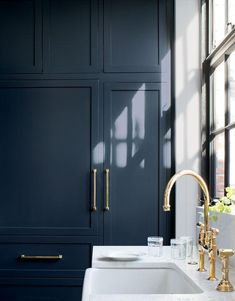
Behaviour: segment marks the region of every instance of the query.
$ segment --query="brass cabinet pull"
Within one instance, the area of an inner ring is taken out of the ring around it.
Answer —
[[[20,259],[23,260],[61,260],[63,257],[63,255],[20,255]]]
[[[93,179],[93,198],[92,211],[97,211],[97,169],[93,169],[92,171]]]
[[[109,211],[110,210],[109,205],[109,171],[110,173],[109,169],[106,169],[104,170],[105,174],[105,206],[104,210],[107,211]]]

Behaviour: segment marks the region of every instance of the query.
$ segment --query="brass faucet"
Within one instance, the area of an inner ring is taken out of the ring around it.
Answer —
[[[211,229],[209,226],[209,210],[210,198],[208,188],[206,183],[202,177],[194,171],[190,170],[182,170],[174,175],[169,181],[165,189],[164,198],[164,203],[163,207],[164,211],[170,211],[170,194],[173,186],[176,181],[184,175],[188,175],[192,176],[196,179],[200,186],[204,194],[204,224],[200,224],[199,245],[199,266],[198,271],[202,272],[206,271],[204,264],[205,251],[207,250],[209,255],[209,263],[210,261],[209,270],[209,280],[216,280],[215,271],[217,250],[216,241],[216,236],[219,230],[215,229]]]

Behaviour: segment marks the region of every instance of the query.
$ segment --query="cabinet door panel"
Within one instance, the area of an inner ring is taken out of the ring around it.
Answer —
[[[121,83],[119,84],[111,84],[105,86],[105,137],[107,153],[106,160],[106,168],[110,168],[110,211],[104,212],[105,220],[105,224],[104,228],[105,236],[105,244],[124,245],[139,245],[146,244],[146,239],[148,235],[154,235],[158,234],[159,226],[159,217],[160,197],[162,192],[159,186],[163,187],[164,183],[164,173],[162,164],[163,141],[160,139],[162,127],[164,123],[161,113],[161,84],[147,84]],[[169,98],[166,94],[164,98]]]
[[[45,24],[44,28],[45,32],[45,45],[44,50],[45,54],[44,69],[45,73],[69,73],[92,72],[97,69],[97,55],[98,47],[97,43],[98,27],[98,15],[97,0],[68,0],[64,1],[58,0],[50,0],[44,2],[44,16]]]
[[[42,62],[41,58],[42,56],[42,25],[41,0],[0,0],[0,38],[1,42],[0,53],[0,73],[30,73],[41,72]]]
[[[104,3],[104,48],[105,72],[161,72],[162,58],[167,55],[167,53],[163,53],[166,47],[166,42],[165,38],[162,39],[166,33],[165,19],[165,1],[159,0],[150,0],[146,1],[138,0],[123,0],[119,1],[111,0],[105,0]]]
[[[96,214],[91,212],[91,178],[92,160],[91,155],[93,144],[98,139],[97,134],[98,111],[97,86],[93,83],[78,82],[58,82],[54,83],[48,82],[34,84],[26,83],[6,86],[0,89],[0,129],[2,140],[0,151],[1,178],[0,191],[1,198],[0,207],[0,230],[8,229],[8,231],[21,231],[26,234],[30,229],[36,233],[79,234],[92,234],[96,227]]]

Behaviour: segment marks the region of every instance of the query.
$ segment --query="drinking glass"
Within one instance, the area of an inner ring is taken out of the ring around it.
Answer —
[[[185,241],[186,243],[186,255],[188,262],[188,264],[195,265],[198,263],[194,260],[193,255],[193,238],[190,236],[181,236],[180,239]]]
[[[159,257],[162,256],[163,252],[163,237],[159,237],[159,236],[154,237],[152,236],[153,237],[148,237],[148,241],[147,239],[148,245],[148,254],[151,256],[155,256]]]
[[[171,258],[174,259],[185,259],[186,257],[186,242],[185,240],[177,239],[172,239],[170,240],[171,246]]]

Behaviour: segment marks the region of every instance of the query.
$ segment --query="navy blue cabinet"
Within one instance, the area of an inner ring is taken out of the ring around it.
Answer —
[[[7,301],[35,301],[33,300],[42,301],[68,301],[66,300],[76,301],[81,300],[82,288],[82,279],[60,279],[56,278],[48,279],[42,279],[36,280],[32,278],[27,280],[21,279],[13,279],[9,281],[6,280],[1,282],[0,287],[0,295],[2,300]]]
[[[0,160],[1,164],[0,181],[0,234],[65,235],[97,235],[97,215],[90,210],[91,206],[92,184],[91,171],[94,167],[92,160],[92,151],[98,140],[98,83],[93,81],[54,81],[32,82],[14,82],[2,83],[0,91],[0,128],[2,145]]]
[[[105,85],[105,123],[104,130],[106,147],[105,168],[110,169],[109,190],[109,211],[105,211],[104,218],[105,223],[104,238],[105,244],[128,245],[141,245],[146,244],[147,235],[159,233],[159,202],[162,192],[159,186],[163,185],[160,180],[167,177],[167,170],[160,164],[161,146],[163,142],[166,150],[168,146],[164,140],[165,130],[161,114],[165,109],[170,100],[167,85],[154,83],[114,83]],[[170,158],[164,157],[165,163],[169,160],[168,164],[170,164]]]
[[[42,9],[41,0],[0,0],[0,38],[1,42],[0,53],[0,73],[37,73],[42,71]]]
[[[165,68],[167,61],[165,59],[168,48],[167,30],[166,9],[167,1],[162,1],[150,0],[146,1],[138,0],[131,0],[127,1],[123,0],[104,0],[104,68],[105,72],[162,72]]]
[[[92,253],[92,246],[98,243],[98,214],[92,210],[94,199],[94,180],[92,176],[92,169],[99,169],[93,159],[93,150],[99,140],[99,123],[98,82],[90,80],[56,81],[22,81],[1,81],[0,86],[0,134],[1,138],[0,159],[0,212],[0,300],[67,300],[79,300],[80,296],[85,269],[90,266]]]
[[[93,72],[97,71],[98,63],[98,0],[82,0],[78,1],[74,0],[61,1],[55,0],[44,0],[44,56],[43,69],[45,73],[70,73]]]
[[[0,57],[0,144],[0,300],[11,301],[80,300],[85,269],[91,265],[92,246],[99,244],[144,245],[148,235],[163,235],[166,242],[173,232],[174,215],[166,217],[161,211],[164,186],[172,172],[172,145],[171,72],[171,0],[124,0],[0,0],[0,38],[1,42]]]

